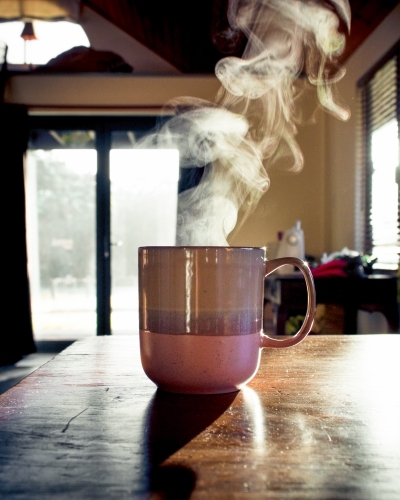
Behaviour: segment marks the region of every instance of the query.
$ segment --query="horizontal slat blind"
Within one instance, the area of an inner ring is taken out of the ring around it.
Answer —
[[[371,112],[370,115],[370,130],[373,131],[380,127],[392,119],[397,117],[396,110],[396,103],[397,99],[396,92],[397,62],[397,57],[393,57],[393,59],[389,60],[382,69],[377,72],[369,84]]]
[[[361,178],[364,184],[365,214],[364,241],[364,251],[377,257],[378,261],[376,267],[383,269],[397,269],[400,248],[399,241],[400,230],[399,196],[398,181],[400,180],[399,169],[399,47],[396,52],[360,86],[362,122],[362,132],[363,148],[360,156],[364,164],[364,174]]]

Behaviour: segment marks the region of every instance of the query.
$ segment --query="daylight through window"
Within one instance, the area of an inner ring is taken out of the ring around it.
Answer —
[[[364,248],[365,252],[374,255],[378,260],[375,267],[380,269],[393,270],[397,269],[399,260],[399,183],[400,179],[399,172],[399,74],[398,55],[399,47],[378,70],[360,83],[361,91],[363,127],[364,137],[364,164],[365,174],[364,178],[365,202],[366,207],[365,211]]]

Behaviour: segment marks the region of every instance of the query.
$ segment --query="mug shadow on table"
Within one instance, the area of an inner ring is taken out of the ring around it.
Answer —
[[[149,405],[144,423],[145,431],[145,443],[146,467],[149,480],[149,492],[161,494],[163,498],[168,499],[181,500],[189,498],[196,484],[196,473],[191,469],[183,465],[163,464],[167,459],[182,448],[194,438],[202,432],[224,413],[232,404],[239,392],[217,395],[186,395],[170,393],[157,390]]]

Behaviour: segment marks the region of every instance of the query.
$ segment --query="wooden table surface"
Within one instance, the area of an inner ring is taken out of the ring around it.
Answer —
[[[92,337],[76,343],[0,397],[0,498],[11,499],[208,499],[305,499],[398,500],[400,496],[400,335],[310,336],[299,346],[280,350],[264,350],[258,374],[245,389],[237,393],[212,396],[186,396],[162,393],[144,375],[140,362],[137,336]]]

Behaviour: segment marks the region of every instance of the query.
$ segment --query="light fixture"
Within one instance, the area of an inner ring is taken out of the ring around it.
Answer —
[[[33,24],[31,21],[26,21],[22,32],[21,34],[21,38],[23,38],[24,42],[24,64],[27,64],[27,60],[26,56],[27,50],[27,43],[34,40],[37,40],[37,38],[34,31]],[[32,64],[30,62],[30,69],[32,68]]]
[[[37,39],[34,32],[33,23],[30,21],[26,21],[28,22],[25,22],[23,30],[21,34],[21,36],[25,41],[32,40],[37,40]]]

